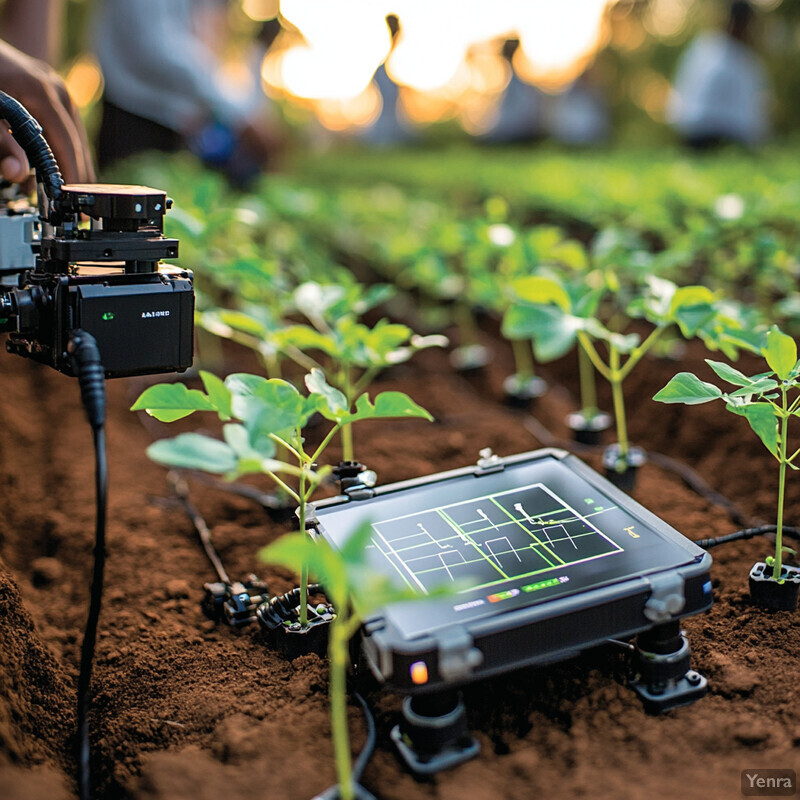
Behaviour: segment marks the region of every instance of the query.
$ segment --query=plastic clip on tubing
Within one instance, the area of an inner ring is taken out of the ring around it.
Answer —
[[[41,126],[20,102],[0,90],[0,118],[5,119],[9,126],[11,134],[23,149],[31,165],[36,170],[38,179],[42,184],[47,195],[52,200],[57,199],[61,193],[61,187],[64,182],[57,163],[50,147],[43,135]]]

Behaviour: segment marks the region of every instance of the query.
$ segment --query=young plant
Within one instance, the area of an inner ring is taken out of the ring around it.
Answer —
[[[772,569],[772,579],[781,583],[783,569],[782,558],[785,548],[783,543],[784,503],[787,467],[799,469],[795,462],[800,454],[800,447],[790,455],[788,445],[788,424],[791,417],[800,417],[800,365],[794,340],[774,326],[766,335],[766,342],[761,351],[770,370],[750,377],[724,363],[708,360],[706,361],[719,378],[737,388],[726,391],[687,372],[678,373],[653,397],[658,402],[694,405],[719,400],[723,401],[727,410],[745,418],[750,426],[779,464],[779,472],[775,554],[766,561]]]
[[[685,338],[700,337],[710,349],[721,349],[734,357],[738,347],[753,347],[753,339],[740,329],[737,319],[722,314],[719,299],[704,286],[679,287],[670,281],[650,276],[644,289],[639,291],[621,310],[604,302],[610,291],[608,283],[596,289],[568,284],[556,277],[536,276],[515,281],[512,287],[523,305],[514,309],[514,324],[527,327],[534,339],[536,351],[543,358],[554,358],[566,353],[577,341],[596,370],[610,383],[617,434],[617,446],[613,470],[622,474],[628,469],[630,448],[623,391],[624,381],[665,332],[676,326]],[[632,318],[642,318],[653,327],[643,341],[638,333],[622,333]],[[613,318],[622,330],[612,330],[604,320]],[[588,397],[592,398],[590,382],[584,377]],[[604,358],[599,347],[600,343],[606,352]]]
[[[578,320],[587,320],[597,313],[598,306],[605,290],[592,287],[591,282],[584,276],[577,276],[571,280],[561,277],[550,268],[541,274],[518,278],[509,283],[508,290],[511,300],[502,320],[502,334],[513,341],[532,340],[534,353],[538,361],[547,362],[566,355],[577,343]],[[582,415],[588,422],[602,413],[598,407],[594,366],[583,348],[578,348],[579,370]]]
[[[381,371],[391,366],[405,362],[416,352],[429,347],[447,345],[447,339],[442,336],[417,336],[408,326],[381,320],[372,327],[358,320],[360,315],[382,302],[393,292],[392,287],[376,286],[365,289],[356,283],[346,287],[340,284],[326,286],[307,281],[294,292],[294,305],[312,325],[290,325],[279,331],[275,338],[277,346],[304,367],[323,373],[327,382],[341,393],[348,411]],[[354,461],[352,431],[350,421],[340,426],[344,461]],[[321,359],[314,358],[310,353],[323,354]]]
[[[359,395],[352,406],[340,391],[329,385],[320,371],[313,370],[305,377],[309,396],[304,396],[289,382],[243,373],[229,375],[224,381],[209,373],[200,372],[205,391],[189,389],[182,383],[161,384],[148,388],[136,401],[130,410],[143,410],[163,422],[172,422],[198,411],[214,411],[223,423],[223,441],[203,434],[187,433],[151,444],[147,451],[150,458],[166,466],[199,470],[222,475],[231,480],[246,474],[260,473],[265,475],[297,502],[300,531],[305,531],[307,503],[329,469],[315,467],[334,436],[344,427],[361,420],[404,417],[432,419],[431,415],[403,393],[390,391],[378,394],[373,404],[366,394]],[[333,424],[314,450],[307,452],[303,431],[309,419],[317,411]],[[301,569],[300,624],[307,626],[307,572]],[[279,447],[294,458],[295,463],[288,463],[275,457]]]
[[[390,603],[420,596],[406,587],[398,587],[387,577],[369,566],[367,559],[367,550],[373,527],[368,522],[352,534],[339,551],[322,539],[313,540],[309,537],[290,533],[260,551],[260,556],[265,562],[284,566],[297,571],[308,569],[322,584],[329,600],[333,602],[336,612],[328,640],[330,714],[335,763],[340,799],[354,800],[356,793],[352,772],[346,702],[346,676],[350,660],[348,643],[366,618],[374,611]]]

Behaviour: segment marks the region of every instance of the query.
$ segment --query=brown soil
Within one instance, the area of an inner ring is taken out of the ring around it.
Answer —
[[[236,631],[208,622],[199,610],[203,584],[214,576],[182,509],[170,497],[162,469],[149,463],[144,452],[154,429],[126,410],[144,382],[124,380],[109,383],[110,498],[106,589],[93,681],[93,763],[98,798],[306,800],[334,782],[326,704],[327,664],[313,655],[287,662],[268,650],[253,630]],[[494,800],[501,797],[729,798],[739,796],[740,774],[744,768],[797,768],[800,760],[798,612],[765,613],[750,606],[746,578],[750,566],[768,553],[769,542],[756,540],[717,548],[712,572],[716,604],[710,613],[686,621],[696,668],[710,678],[710,695],[693,706],[651,718],[626,686],[622,652],[610,646],[554,666],[524,670],[467,688],[470,723],[483,748],[480,757],[427,783],[416,783],[400,766],[387,740],[400,700],[373,687],[370,698],[377,711],[379,746],[362,782],[381,799]],[[0,475],[4,504],[0,534],[0,791],[5,800],[74,798],[72,742],[78,654],[87,607],[94,518],[91,440],[74,381],[36,365],[3,355],[4,400],[0,408]],[[369,423],[356,430],[357,453],[386,483],[472,463],[483,446],[505,456],[540,446],[526,426],[527,415],[501,406],[498,386],[511,367],[505,346],[496,344],[497,356],[486,374],[470,379],[451,373],[443,354],[428,352],[385,378],[377,389],[401,388],[430,410],[438,421]],[[664,407],[648,400],[678,368],[701,368],[703,352],[692,350],[680,364],[652,360],[631,378],[628,397],[633,438],[638,444],[684,459],[753,518],[772,519],[776,479],[774,465],[742,421],[707,408]],[[261,566],[255,552],[286,529],[249,500],[193,484],[195,500],[211,525],[222,558],[233,577],[256,571],[277,592],[291,587],[291,575]],[[672,474],[647,464],[634,497],[692,539],[735,530],[723,512],[689,490]],[[562,421],[575,390],[570,359],[545,370],[555,385],[537,407],[536,418],[557,437],[567,437]],[[789,493],[788,520],[800,519],[800,482],[794,481]],[[356,706],[350,708],[354,747],[363,744],[363,724]],[[158,435],[172,435],[175,429],[159,425]]]

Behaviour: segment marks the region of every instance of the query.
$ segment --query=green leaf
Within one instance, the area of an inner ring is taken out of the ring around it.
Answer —
[[[763,377],[754,381],[749,386],[743,387],[729,394],[732,397],[743,397],[748,395],[763,396],[768,392],[772,392],[778,388],[778,384],[774,379]]]
[[[198,390],[190,390],[182,382],[158,384],[150,387],[143,392],[131,407],[131,411],[144,410],[150,415],[163,422],[172,422],[190,415],[198,410],[211,411],[217,410],[215,406],[207,396]]]
[[[669,308],[669,313],[670,317],[674,317],[679,310],[700,306],[711,307],[715,300],[714,294],[711,290],[704,286],[695,285],[693,286],[686,286],[677,288],[672,295]]]
[[[280,435],[304,427],[310,417],[316,409],[317,399],[303,397],[293,385],[281,379],[269,379],[245,373],[238,373],[226,377],[225,385],[233,395],[232,405],[234,416],[243,421],[250,434],[251,444],[259,450],[266,446],[260,440],[272,434]]]
[[[371,565],[368,550],[374,532],[370,522],[363,522],[342,545],[341,550],[337,550],[324,539],[313,540],[307,535],[296,533],[283,537],[259,552],[259,557],[269,563],[280,564],[299,573],[305,564],[311,573],[324,584],[326,594],[338,609],[344,609],[351,598],[358,616],[363,619],[376,609],[392,603],[419,598],[420,594],[402,585],[397,584]],[[449,586],[445,591],[440,590],[430,593],[440,596],[453,593]]]
[[[730,403],[725,407],[731,412],[745,417],[753,431],[757,434],[766,447],[773,455],[777,455],[778,435],[778,422],[773,412],[772,406],[762,403],[735,405]]]
[[[199,374],[204,386],[209,400],[216,409],[221,420],[225,421],[230,419],[233,415],[232,404],[232,394],[221,379],[211,373],[201,370]]]
[[[723,397],[720,389],[712,384],[702,381],[693,374],[686,372],[681,372],[676,375],[654,396],[654,400],[665,403],[681,403],[689,405],[705,403]]]
[[[797,348],[793,339],[779,330],[774,324],[767,334],[765,347],[762,352],[770,367],[780,380],[788,379],[797,361]]]
[[[314,282],[306,282],[297,287],[294,293],[293,300],[296,308],[311,320],[324,316],[326,312],[344,296],[346,291],[344,287],[337,285],[324,285]]]
[[[303,566],[307,567],[311,575],[324,584],[326,593],[336,608],[343,609],[347,607],[349,586],[345,564],[339,553],[324,539],[313,540],[305,533],[298,532],[284,536],[259,551],[259,558],[267,563],[280,565],[301,573]]]
[[[547,255],[549,259],[555,260],[575,270],[585,270],[588,265],[588,259],[585,247],[581,243],[574,240],[566,240],[552,248]]]
[[[516,304],[507,309],[502,322],[502,334],[510,340],[520,340],[533,339],[536,359],[542,362],[551,361],[564,355],[572,349],[576,340],[576,331],[579,326],[575,317],[565,313],[555,306],[534,306],[526,304]]]
[[[719,362],[709,359],[704,360],[720,378],[734,385],[743,387],[753,385],[754,379],[747,376],[738,370],[723,362]]]
[[[643,317],[655,325],[661,325],[672,320],[670,313],[672,301],[677,290],[677,285],[670,281],[651,275],[647,279],[647,291],[639,298],[635,298],[629,305],[627,310],[629,314]]]
[[[270,438],[262,437],[257,442],[257,447],[253,445],[248,429],[243,425],[230,423],[223,426],[223,437],[239,459],[258,460],[270,459],[276,451],[276,445]],[[265,468],[273,471],[274,464]],[[281,463],[276,461],[275,465]]]
[[[343,414],[337,419],[344,424],[367,419],[411,417],[422,418],[432,421],[433,416],[403,393],[394,391],[387,391],[377,395],[373,405],[366,393],[359,396],[356,401],[356,409],[355,413]]]
[[[328,410],[331,415],[329,418],[336,419],[344,412],[349,410],[346,396],[340,391],[327,383],[324,373],[318,369],[313,369],[309,374],[305,376],[305,384],[311,394],[317,395],[325,401],[325,408],[320,408],[321,411]]]
[[[338,356],[339,348],[333,337],[322,333],[307,325],[290,325],[274,333],[273,339],[277,347],[282,350],[292,347],[303,351],[318,350],[334,357]]]
[[[533,304],[553,304],[568,314],[571,308],[570,299],[565,289],[554,279],[541,276],[528,276],[511,281],[511,288],[515,295],[526,302]]]
[[[670,315],[679,328],[683,336],[688,339],[693,337],[698,334],[698,331],[712,321],[716,313],[714,307],[708,304],[698,304],[696,305],[685,305],[678,308],[673,312]]]
[[[174,438],[157,441],[147,448],[147,455],[153,460],[167,466],[182,468],[197,469],[216,474],[223,474],[235,471],[237,466],[237,456],[229,445],[216,439],[196,433],[184,433]]]
[[[590,336],[595,339],[606,341],[609,345],[613,345],[619,352],[624,354],[632,352],[639,344],[641,340],[639,335],[635,333],[625,335],[611,331],[607,328],[598,320],[594,318],[589,318],[584,320],[580,320],[582,329]]]

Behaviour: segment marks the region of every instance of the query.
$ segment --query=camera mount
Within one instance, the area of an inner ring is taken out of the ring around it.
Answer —
[[[73,331],[81,328],[96,338],[106,378],[187,370],[193,361],[194,299],[192,272],[163,265],[161,259],[178,257],[178,240],[163,236],[163,219],[172,202],[163,191],[142,186],[91,184],[64,184],[58,167],[38,124],[16,100],[0,92],[0,117],[5,119],[36,170],[39,192],[39,219],[31,208],[10,210],[9,201],[0,217],[0,279],[6,287],[16,278],[16,288],[0,288],[0,331],[8,332],[7,351],[48,365],[68,375],[74,374],[67,348]]]

